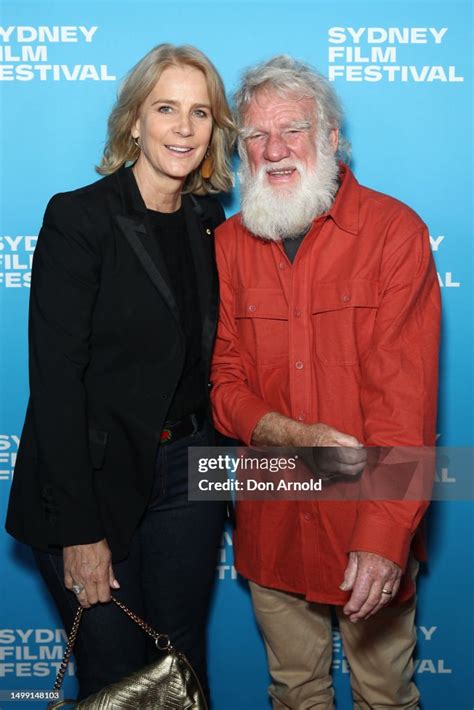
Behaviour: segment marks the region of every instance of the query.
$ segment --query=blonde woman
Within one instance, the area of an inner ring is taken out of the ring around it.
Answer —
[[[10,534],[35,548],[35,557],[66,626],[69,630],[78,601],[86,609],[75,651],[80,699],[154,660],[155,646],[109,599],[115,594],[156,628],[169,634],[173,643],[189,657],[207,694],[205,647],[205,622],[225,510],[223,502],[192,503],[187,500],[187,447],[212,443],[208,391],[208,373],[217,317],[217,282],[213,256],[213,230],[225,217],[214,193],[231,188],[229,158],[234,130],[221,79],[210,61],[197,48],[162,44],[152,50],[129,72],[109,119],[107,144],[98,171],[106,177],[88,186],[53,197],[47,208],[34,259],[30,307],[30,397],[6,522]]]

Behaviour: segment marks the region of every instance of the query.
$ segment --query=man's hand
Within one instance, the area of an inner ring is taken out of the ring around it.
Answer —
[[[252,445],[257,445],[305,447],[318,447],[340,446],[361,448],[362,444],[354,437],[321,423],[311,424],[303,424],[276,412],[269,412],[257,422],[252,435]]]
[[[354,436],[347,434],[327,425],[320,423],[315,424],[299,425],[302,427],[301,440],[298,446],[323,447],[347,447],[359,449],[363,448],[362,445]]]
[[[324,424],[307,425],[306,437],[316,443],[311,444],[312,450],[300,451],[300,456],[312,472],[326,478],[331,478],[337,476],[356,476],[363,471],[367,463],[367,452],[360,442],[353,436],[346,434]]]
[[[328,477],[342,475],[355,476],[362,472],[367,462],[367,454],[362,444],[354,437],[322,423],[310,424],[302,424],[275,412],[270,412],[260,419],[253,432],[252,443],[256,445],[285,446],[302,447],[299,455],[311,472],[320,475]]]
[[[64,583],[67,589],[74,591],[73,587],[81,588],[80,592],[75,594],[82,607],[87,608],[99,602],[109,602],[111,598],[110,588],[116,589],[120,588],[113,571],[111,560],[111,553],[107,541],[104,539],[96,543],[70,546],[63,548],[64,571]]]
[[[392,561],[374,553],[358,551],[349,553],[349,561],[345,571],[344,582],[339,586],[343,591],[352,590],[351,597],[344,607],[343,612],[349,616],[350,621],[355,623],[359,620],[369,618],[394,598],[399,588],[402,571],[400,567]]]

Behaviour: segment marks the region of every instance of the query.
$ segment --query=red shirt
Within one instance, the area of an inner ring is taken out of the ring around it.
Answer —
[[[237,214],[216,230],[216,249],[221,291],[220,317],[213,364],[211,393],[217,429],[248,444],[257,421],[271,410],[305,423],[322,422],[356,437],[367,446],[433,446],[435,439],[440,301],[439,288],[426,226],[412,210],[395,199],[360,186],[347,166],[341,166],[341,186],[330,211],[314,221],[291,265],[281,244],[257,239],[244,228]],[[311,601],[344,604],[349,594],[339,590],[350,550],[375,552],[405,567],[412,540],[427,505],[421,501],[266,501],[239,502],[234,544],[237,568],[244,576],[262,585],[303,594]],[[402,581],[398,598],[405,599],[414,591],[408,575]]]

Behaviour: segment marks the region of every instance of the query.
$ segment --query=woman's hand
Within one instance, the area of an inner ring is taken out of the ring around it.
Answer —
[[[111,598],[110,588],[117,589],[121,587],[115,577],[112,566],[110,549],[106,540],[104,539],[95,543],[70,546],[63,548],[64,571],[64,583],[66,588],[74,592],[82,607],[87,608],[99,602],[109,602]]]

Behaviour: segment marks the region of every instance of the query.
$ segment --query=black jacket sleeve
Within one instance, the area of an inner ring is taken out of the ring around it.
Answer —
[[[77,196],[66,193],[53,197],[47,208],[35,251],[32,274],[29,319],[30,406],[33,415],[38,461],[38,472],[42,488],[50,496],[53,508],[51,542],[61,546],[93,542],[104,538],[98,505],[94,494],[93,473],[89,455],[87,405],[84,384],[84,375],[89,362],[92,313],[100,284],[101,259],[94,227],[88,220]]]

